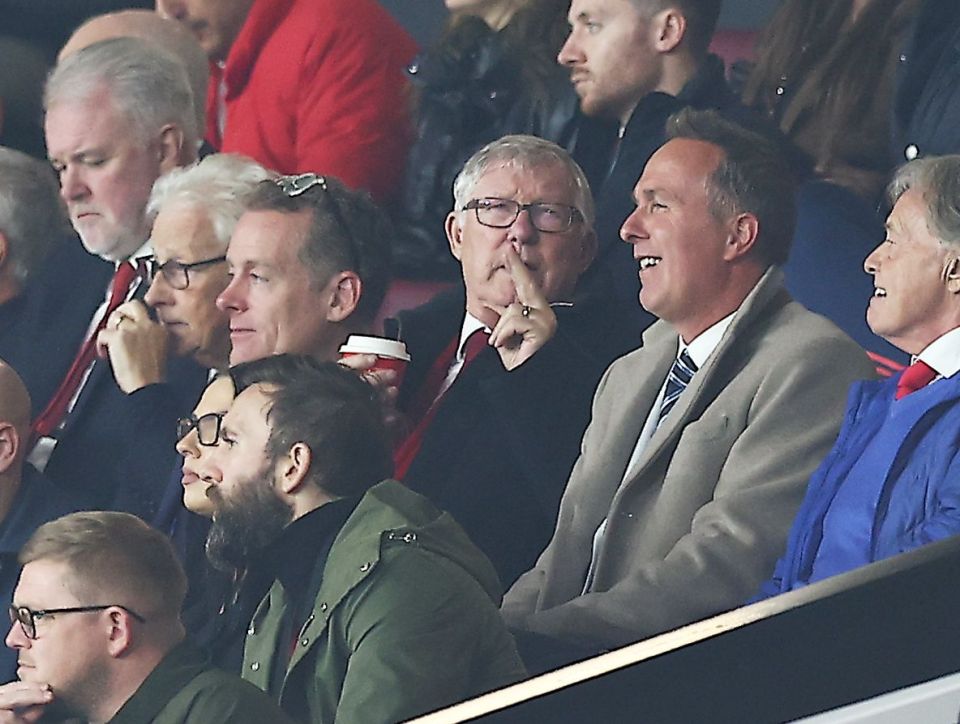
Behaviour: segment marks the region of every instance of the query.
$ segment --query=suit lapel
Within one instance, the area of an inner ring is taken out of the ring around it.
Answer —
[[[770,267],[741,305],[718,345],[708,358],[701,369],[694,375],[688,387],[679,398],[670,414],[654,432],[637,464],[621,488],[625,488],[640,478],[660,455],[674,448],[674,443],[686,426],[702,407],[702,400],[713,394],[717,386],[717,380],[722,378],[727,360],[737,344],[741,344],[755,318],[769,313],[769,307],[778,303],[784,303],[790,299],[782,288],[782,272]],[[676,347],[668,344],[664,350],[659,347],[654,374],[648,376],[647,384],[654,384],[651,400],[655,397],[665,380],[676,353]],[[644,415],[634,429],[641,429],[646,419]]]

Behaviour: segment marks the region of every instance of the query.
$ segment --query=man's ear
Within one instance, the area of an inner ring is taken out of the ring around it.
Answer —
[[[0,268],[4,265],[9,252],[9,242],[8,237],[4,231],[0,229]]]
[[[730,221],[730,233],[727,240],[723,258],[728,262],[744,256],[754,247],[758,236],[759,224],[757,217],[751,213],[744,212],[734,215]]]
[[[3,420],[0,424],[0,474],[7,472],[16,461],[21,443],[21,440],[15,426],[11,423]]]
[[[107,652],[113,658],[118,658],[128,652],[134,641],[133,627],[138,623],[130,613],[118,607],[111,607],[106,613],[104,624],[107,628]]]
[[[453,211],[447,215],[445,222],[445,230],[452,255],[459,261],[461,261],[462,249],[462,236],[463,232],[460,223],[460,213]]]
[[[357,273],[351,270],[344,270],[336,274],[327,284],[328,295],[327,320],[331,322],[342,322],[352,315],[358,307],[362,292],[362,281]]]
[[[299,489],[306,479],[312,463],[312,451],[304,442],[296,442],[290,449],[287,454],[279,460],[279,488],[285,495],[292,495]]]
[[[181,129],[173,124],[167,124],[160,130],[158,157],[161,175],[166,173],[179,166],[183,160],[184,142],[184,135]]]
[[[960,259],[952,252],[948,254],[945,261],[943,277],[949,292],[953,294],[960,294]]]
[[[655,15],[651,23],[654,34],[654,48],[660,53],[669,53],[678,47],[686,35],[687,21],[685,16],[680,9],[670,6]]]

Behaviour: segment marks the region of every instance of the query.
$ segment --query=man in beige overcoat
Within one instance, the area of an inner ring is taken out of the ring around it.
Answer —
[[[567,647],[583,655],[621,646],[735,607],[748,598],[774,567],[810,475],[837,437],[848,385],[874,373],[863,351],[830,322],[791,300],[778,267],[786,260],[795,219],[793,175],[774,144],[707,111],[686,111],[670,119],[667,143],[652,156],[633,192],[637,208],[622,226],[621,237],[633,246],[641,281],[640,304],[660,318],[644,335],[642,348],[616,361],[605,373],[594,398],[592,418],[563,498],[555,534],[533,569],[522,576],[505,596],[502,612],[521,640]],[[544,667],[537,648],[527,647],[533,669]]]

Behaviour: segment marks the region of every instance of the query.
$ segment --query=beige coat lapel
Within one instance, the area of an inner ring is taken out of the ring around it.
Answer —
[[[717,376],[717,369],[722,365],[727,352],[737,339],[743,339],[742,329],[753,322],[754,318],[764,309],[769,301],[782,287],[783,273],[772,266],[765,273],[741,305],[735,317],[725,332],[719,344],[700,370],[695,374],[688,387],[678,400],[670,414],[652,435],[640,460],[618,491],[617,498],[627,488],[642,478],[652,465],[657,462],[658,457],[673,450],[676,442],[695,411],[702,397],[710,391]],[[671,356],[658,383],[662,386],[673,360]],[[656,370],[660,369],[661,360],[658,360]],[[654,394],[660,390],[658,386]]]

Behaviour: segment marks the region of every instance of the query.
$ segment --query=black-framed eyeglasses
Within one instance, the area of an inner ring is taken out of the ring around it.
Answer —
[[[198,417],[193,415],[186,417],[179,418],[177,422],[177,439],[181,440],[193,430],[197,430],[197,438],[200,445],[207,446],[217,446],[224,413],[211,412]]]
[[[155,257],[147,257],[147,262],[150,279],[154,279],[158,274],[162,274],[167,283],[174,289],[183,290],[189,287],[190,280],[189,272],[205,268],[217,264],[225,262],[228,257],[224,255],[189,263],[184,263],[172,260],[159,264]]]
[[[44,617],[54,615],[100,611],[112,608],[120,608],[141,623],[146,623],[146,619],[128,607],[117,604],[106,604],[102,605],[33,610],[24,606],[17,607],[12,605],[8,607],[9,616],[12,623],[19,623],[24,633],[28,638],[33,640],[37,639],[36,622]]]
[[[522,211],[528,211],[532,225],[539,231],[547,233],[561,233],[570,229],[573,224],[583,220],[583,214],[575,207],[564,204],[539,202],[524,204],[508,199],[490,197],[470,200],[461,210],[474,210],[479,224],[494,228],[508,228],[516,221]]]

